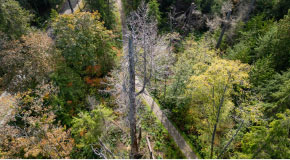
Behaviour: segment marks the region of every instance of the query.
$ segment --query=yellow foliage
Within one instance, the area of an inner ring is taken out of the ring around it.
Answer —
[[[219,107],[222,97],[224,97],[224,101],[221,110],[219,121],[219,125],[216,133],[215,145],[219,145],[221,142],[221,137],[225,136],[226,132],[233,127],[233,122],[230,116],[231,112],[234,108],[234,104],[232,99],[232,95],[236,95],[240,94],[241,88],[245,88],[249,87],[249,75],[248,75],[250,68],[248,64],[243,64],[238,61],[227,60],[216,57],[215,56],[209,64],[203,63],[196,63],[193,67],[195,70],[195,75],[191,76],[188,83],[186,87],[185,95],[189,100],[190,107],[187,114],[191,120],[193,125],[197,128],[197,131],[202,135],[198,136],[202,143],[205,143],[205,146],[210,146],[209,144],[211,136],[216,119],[217,111]],[[208,147],[203,149],[207,152]],[[227,88],[225,94],[224,93],[225,87]]]

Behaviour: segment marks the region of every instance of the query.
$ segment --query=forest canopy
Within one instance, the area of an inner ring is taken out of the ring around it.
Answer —
[[[196,159],[290,159],[290,0],[284,0],[0,0],[0,158],[9,159],[62,159],[66,158],[77,159]]]

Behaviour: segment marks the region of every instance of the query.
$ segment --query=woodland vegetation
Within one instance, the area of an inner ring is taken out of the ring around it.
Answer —
[[[187,158],[169,130],[165,126],[143,95],[151,96],[188,144],[198,158],[265,159],[290,159],[290,0],[121,0],[92,0],[0,0],[0,158],[44,158],[51,159],[74,158],[83,159],[106,158]],[[13,97],[13,102],[8,105],[7,100],[6,95]],[[65,10],[72,10],[72,14],[63,14]]]

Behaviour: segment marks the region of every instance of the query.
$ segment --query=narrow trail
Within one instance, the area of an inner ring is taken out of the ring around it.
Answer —
[[[146,89],[145,88],[145,92],[140,95],[143,99],[151,108],[151,109],[156,116],[161,122],[167,130],[168,132],[173,138],[175,142],[187,159],[196,159],[198,158],[194,152],[192,150],[190,146],[185,140],[183,137],[175,127],[170,121],[160,108],[158,104],[155,102]],[[121,0],[117,0],[117,3],[119,11],[121,15],[122,28],[123,38],[123,51],[126,48],[127,44],[127,36],[126,36],[128,29],[126,23],[126,18],[125,13],[123,9],[122,2]],[[136,88],[139,92],[142,88],[142,86],[140,82],[136,76]]]

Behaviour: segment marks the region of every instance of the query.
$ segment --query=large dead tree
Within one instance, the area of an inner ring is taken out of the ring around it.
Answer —
[[[123,63],[128,65],[128,76],[124,76],[124,81],[127,81],[127,85],[122,85],[129,89],[126,89],[129,99],[129,122],[130,126],[131,146],[131,151],[130,158],[140,158],[139,151],[139,147],[137,135],[137,131],[136,108],[137,108],[136,101],[136,96],[144,92],[145,88],[149,81],[152,75],[153,71],[153,49],[156,43],[157,37],[157,22],[155,18],[149,16],[148,12],[148,8],[145,3],[141,3],[140,7],[135,11],[130,14],[127,20],[129,31],[127,37],[129,37],[128,54],[126,58],[127,63]],[[136,93],[137,85],[141,85],[141,89]],[[138,77],[140,77],[140,82],[138,78]]]
[[[129,68],[128,66],[129,74],[129,95],[128,93],[129,99],[129,117],[130,127],[131,145],[131,153],[130,158],[137,158],[138,152],[137,132],[136,127],[136,98],[135,89],[136,91],[135,82],[135,63],[134,56],[133,43],[133,39],[131,36],[129,39],[129,55],[128,53],[129,59]]]
[[[137,112],[140,102],[138,98],[138,95],[142,94],[149,85],[153,76],[158,75],[164,75],[163,70],[168,68],[167,62],[170,57],[168,53],[173,53],[168,51],[169,41],[171,35],[167,36],[158,36],[157,25],[157,21],[155,17],[149,16],[149,11],[147,5],[142,2],[136,11],[131,12],[126,20],[128,29],[124,35],[124,54],[119,70],[114,70],[112,74],[114,78],[109,79],[114,88],[111,92],[116,98],[116,103],[120,106],[117,110],[125,115],[127,111],[129,114],[125,118],[124,125],[130,127],[131,149],[130,158],[141,158],[139,148],[141,136],[140,132],[142,128],[137,124],[140,122],[137,118]]]

